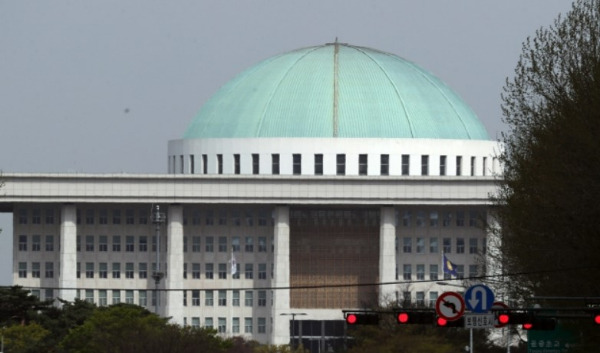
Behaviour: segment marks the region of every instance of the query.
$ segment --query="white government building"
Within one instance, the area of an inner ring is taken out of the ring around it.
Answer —
[[[487,237],[484,228],[499,166],[496,157],[499,147],[469,107],[444,83],[415,64],[390,53],[336,42],[292,51],[266,59],[229,81],[204,105],[181,138],[168,143],[168,174],[34,174],[4,173],[0,212],[13,212],[14,234],[13,267],[14,283],[29,288],[42,298],[85,299],[103,306],[124,301],[145,306],[160,313],[181,324],[213,327],[224,335],[242,335],[264,343],[283,344],[301,339],[306,347],[337,347],[344,333],[342,309],[360,308],[398,300],[428,305],[446,290],[437,281],[445,280],[441,264],[442,251],[456,264],[460,277],[482,274]],[[162,215],[157,228],[152,219],[157,205]],[[164,274],[155,292],[154,272]],[[157,270],[157,233],[160,237]]]

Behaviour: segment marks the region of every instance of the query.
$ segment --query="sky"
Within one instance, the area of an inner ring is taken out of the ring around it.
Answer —
[[[506,79],[513,74],[524,40],[542,26],[549,26],[559,14],[572,8],[569,0],[513,0],[493,1],[471,0],[361,0],[252,0],[174,0],[87,0],[34,0],[20,1],[0,0],[0,170],[4,173],[165,173],[167,169],[167,141],[181,138],[184,130],[206,100],[235,75],[266,58],[299,48],[337,41],[393,53],[416,63],[447,83],[469,104],[485,125],[492,139],[507,129],[502,123],[500,94]],[[0,214],[0,285],[10,285],[12,280],[12,214]]]

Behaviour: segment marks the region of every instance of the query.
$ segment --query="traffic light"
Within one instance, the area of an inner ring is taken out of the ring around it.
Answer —
[[[497,317],[498,323],[502,325],[511,324],[520,324],[524,330],[554,330],[556,326],[556,319],[549,317],[541,317],[534,312],[528,311],[519,311],[508,310],[504,311],[497,312]]]
[[[351,326],[358,325],[377,325],[379,321],[379,315],[376,313],[346,313],[345,319],[347,324]]]
[[[434,312],[430,311],[406,310],[402,311],[396,312],[397,323],[402,324],[429,324],[429,325],[433,324],[435,316]]]
[[[592,313],[592,317],[595,325],[600,325],[600,311],[597,311]]]
[[[456,320],[450,321],[440,316],[438,316],[435,322],[437,327],[463,327],[465,326],[464,322],[464,318],[460,318]]]

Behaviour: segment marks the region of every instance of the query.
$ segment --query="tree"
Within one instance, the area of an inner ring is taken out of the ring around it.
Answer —
[[[45,351],[47,346],[45,340],[48,336],[51,333],[35,322],[27,325],[11,325],[2,331],[6,347],[6,351],[16,353],[33,353]]]
[[[25,290],[19,286],[8,287],[0,288],[0,325],[5,326],[15,323],[24,324],[28,323],[32,318],[37,317],[38,313],[48,309],[51,305],[51,301],[40,301],[39,298],[31,294],[29,290]]]
[[[502,95],[504,120],[509,125],[509,131],[501,136],[505,146],[501,156],[504,167],[504,173],[499,192],[495,200],[501,226],[501,245],[504,273],[521,274],[510,281],[518,284],[513,291],[513,297],[542,296],[600,296],[600,263],[597,259],[600,249],[600,202],[600,82],[600,0],[577,0],[565,16],[559,16],[551,26],[537,30],[535,36],[525,41],[513,78],[507,81]]]

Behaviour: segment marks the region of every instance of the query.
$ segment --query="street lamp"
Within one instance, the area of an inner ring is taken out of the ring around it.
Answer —
[[[293,350],[297,348],[297,345],[295,348],[293,344],[295,336],[294,332],[295,322],[295,317],[298,316],[304,316],[308,314],[304,313],[282,313],[279,315],[284,316],[292,316],[292,325],[291,330],[292,334],[290,338],[291,344]],[[299,338],[301,341],[301,330],[299,330],[300,332]]]

